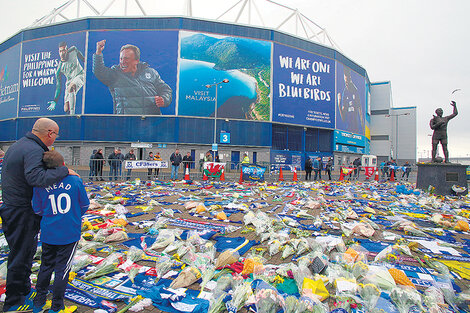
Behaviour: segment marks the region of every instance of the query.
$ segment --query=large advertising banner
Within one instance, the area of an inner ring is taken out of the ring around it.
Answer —
[[[29,41],[23,43],[21,62],[19,117],[33,116],[82,114],[82,104],[83,86],[85,82],[85,74],[84,69],[85,65],[85,32],[75,33]]]
[[[365,127],[365,113],[366,105],[365,78],[337,61],[337,93],[336,98],[337,102],[336,123],[336,129],[342,130],[363,135]]]
[[[179,89],[178,115],[208,117],[215,116],[215,109],[217,101],[217,117],[224,118],[270,121],[271,63],[271,43],[263,41],[244,38],[180,31]]]
[[[88,59],[85,114],[114,114],[137,115],[175,115],[175,102],[178,43],[178,31],[91,31],[88,37]]]
[[[0,119],[14,118],[17,117],[18,94],[20,86],[19,79],[20,45],[16,45],[0,54]]]
[[[278,44],[274,44],[273,63],[273,121],[319,127],[334,128],[335,110],[334,111],[335,77],[335,61],[321,56]]]

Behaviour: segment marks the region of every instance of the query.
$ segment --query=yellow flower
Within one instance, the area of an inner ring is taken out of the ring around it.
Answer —
[[[69,281],[73,281],[75,278],[77,274],[75,272],[71,271],[69,274]]]

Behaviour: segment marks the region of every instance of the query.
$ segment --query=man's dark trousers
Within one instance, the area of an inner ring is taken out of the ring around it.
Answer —
[[[35,214],[31,207],[23,207],[5,206],[4,204],[0,210],[0,215],[2,219],[2,227],[7,241],[10,248],[10,252],[8,256],[8,270],[6,286],[6,297],[4,305],[4,311],[15,305],[20,305],[24,303],[26,296],[31,292],[31,284],[30,280],[32,261],[36,251],[41,217]]]

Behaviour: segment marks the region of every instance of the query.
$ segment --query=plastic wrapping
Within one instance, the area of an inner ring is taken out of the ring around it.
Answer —
[[[251,287],[249,283],[242,283],[235,287],[232,297],[232,299],[228,302],[226,303],[226,307],[229,313],[234,313],[241,309],[245,304],[249,297],[252,293],[252,291]]]
[[[255,306],[258,313],[277,313],[280,308],[284,306],[284,298],[282,298],[275,289],[257,289],[255,293]]]
[[[422,299],[420,293],[413,288],[409,287],[401,287],[399,288],[393,288],[390,294],[390,297],[394,303],[397,307],[400,313],[408,313],[411,307],[416,306],[422,311],[425,309],[422,306]]]
[[[359,294],[363,301],[366,311],[370,312],[374,309],[377,302],[379,298],[381,293],[379,289],[376,285],[372,284],[360,284],[359,287]]]
[[[268,251],[270,256],[272,256],[276,254],[280,251],[281,246],[281,242],[278,240],[272,240],[268,242]]]
[[[71,270],[73,272],[77,272],[83,268],[84,268],[90,264],[91,263],[91,259],[88,254],[85,253],[78,250],[75,254],[74,258],[73,258]]]
[[[223,267],[227,265],[230,265],[238,261],[239,257],[240,257],[239,252],[233,249],[228,249],[224,251],[223,251],[218,257],[216,261],[215,268],[219,268]]]
[[[170,288],[179,289],[177,288],[187,287],[191,285],[196,282],[200,277],[201,279],[201,273],[197,268],[193,267],[185,267],[179,274],[176,279],[173,280],[170,285]]]
[[[117,271],[117,267],[120,262],[120,257],[121,259],[122,255],[118,253],[113,253],[101,261],[102,262],[95,267],[95,268],[88,272],[87,272],[83,278],[84,280],[88,280],[102,276],[113,272]]]
[[[131,246],[128,250],[126,256],[126,260],[131,262],[134,263],[142,259],[145,255],[145,253],[140,249],[134,246]]]

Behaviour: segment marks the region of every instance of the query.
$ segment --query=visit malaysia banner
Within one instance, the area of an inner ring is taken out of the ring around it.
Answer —
[[[124,161],[125,167],[127,169],[134,169],[153,168],[168,168],[168,162],[164,161]]]
[[[178,31],[90,31],[88,39],[88,59],[85,114],[111,114],[134,115],[175,115],[178,44]]]
[[[270,121],[271,101],[271,42],[238,37],[180,31],[179,86],[178,115],[190,116],[211,117],[216,115],[220,118],[225,118]]]
[[[330,128],[334,128],[335,116],[335,62],[331,59],[278,44],[275,43],[273,57],[273,114],[272,121],[276,122],[289,123]]]
[[[208,177],[216,177],[216,178],[220,177],[225,170],[226,163],[210,162],[205,162],[203,165],[204,174]]]
[[[85,48],[86,32],[75,33],[24,42],[22,48],[21,67],[19,117],[53,115],[73,115],[82,113],[82,105],[83,87],[85,83]]]
[[[242,177],[244,181],[264,181],[264,175],[266,171],[266,168],[264,167],[259,166],[255,165],[243,165],[242,168]]]
[[[20,86],[19,81],[20,53],[20,45],[16,45],[0,54],[0,120],[3,119],[13,118],[17,117],[18,95]]]

